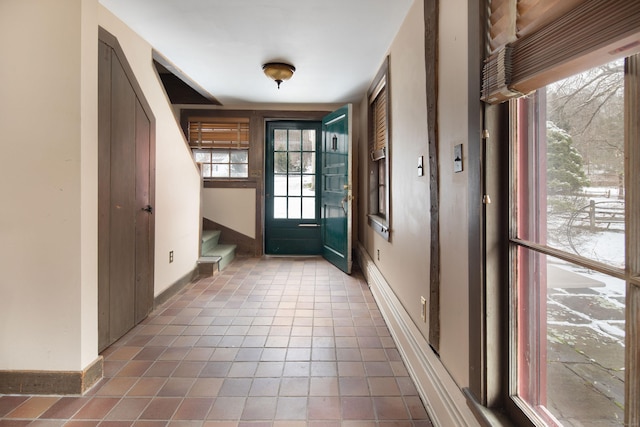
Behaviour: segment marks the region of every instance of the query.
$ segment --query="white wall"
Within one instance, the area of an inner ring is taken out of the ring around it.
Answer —
[[[256,194],[256,190],[252,188],[246,189],[224,188],[205,188],[203,191],[202,206],[202,213],[203,217],[252,238],[255,238],[256,220],[256,205],[255,200]]]
[[[97,357],[97,112],[97,30],[95,12],[97,2],[77,0],[3,0],[0,4],[0,50],[3,64],[0,70],[0,296],[0,370],[58,370],[75,371],[83,369]]]
[[[154,213],[155,219],[155,292],[156,296],[189,273],[194,269],[198,255],[198,244],[200,221],[200,188],[201,184],[199,172],[193,161],[171,107],[152,64],[152,47],[104,7],[99,6],[99,24],[117,38],[152,110],[156,121],[156,188]],[[169,251],[174,253],[174,261],[169,263]]]

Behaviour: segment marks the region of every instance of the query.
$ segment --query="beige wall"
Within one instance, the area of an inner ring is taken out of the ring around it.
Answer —
[[[252,238],[256,237],[256,216],[255,189],[210,188],[203,189],[202,208],[202,216],[208,219],[240,233]]]
[[[428,324],[421,319],[420,297],[424,295],[429,305],[430,225],[430,196],[425,71],[424,21],[423,2],[416,0],[389,50],[390,60],[391,134],[390,150],[391,168],[391,238],[388,243],[368,226],[364,215],[367,211],[367,149],[364,143],[359,151],[360,170],[359,203],[361,224],[359,230],[360,241],[401,303],[403,308],[424,337],[428,337]],[[467,34],[465,23],[466,2],[459,0],[448,2],[440,2],[440,32],[439,106],[440,232],[441,266],[440,305],[441,330],[440,353],[441,361],[460,387],[468,386],[468,276],[467,173],[453,174],[453,145],[463,143],[466,151],[467,119],[466,72]],[[366,99],[361,102],[361,134],[366,135]],[[418,156],[423,156],[424,176],[419,177],[417,173]]]
[[[80,371],[97,359],[97,93],[98,25],[102,25],[118,38],[156,118],[156,240],[155,295],[194,270],[197,257],[200,213],[200,178],[151,63],[151,47],[100,6],[96,0],[1,0],[0,5],[0,50],[3,64],[0,73],[0,242],[0,370]],[[175,261],[169,265],[167,253],[174,250]]]
[[[155,292],[156,296],[189,273],[194,269],[198,255],[198,244],[200,220],[200,177],[199,172],[193,161],[171,107],[152,64],[152,47],[105,8],[100,5],[99,14],[99,24],[117,38],[154,114],[156,122],[156,188],[154,213],[155,217]],[[169,263],[169,251],[174,252],[174,261]]]
[[[466,156],[469,143],[468,107],[467,82],[469,78],[477,78],[475,74],[470,75],[468,67],[467,0],[451,0],[446,2],[440,2],[439,71],[439,110],[440,208],[441,278],[441,337],[440,356],[460,387],[467,386],[469,381],[469,350],[468,346],[469,322],[468,313],[469,309],[468,292],[469,287],[468,250],[469,229],[468,206],[469,176],[466,170],[459,173],[453,173],[453,147],[457,144],[463,144],[463,164],[468,165],[469,160]]]
[[[421,320],[421,297],[429,298],[430,222],[429,217],[430,203],[425,88],[426,82],[424,59],[424,23],[422,2],[417,0],[412,7],[389,51],[390,67],[389,72],[390,76],[389,87],[391,103],[390,165],[391,187],[391,238],[389,242],[384,240],[367,225],[366,218],[361,217],[362,242],[371,257],[413,321],[424,335],[428,335],[428,325]],[[361,168],[360,173],[360,211],[367,213],[367,144],[362,144],[360,155]],[[425,176],[418,176],[417,167],[419,155],[424,157]],[[361,107],[363,113],[361,130],[362,134],[366,134],[366,99]]]
[[[98,342],[98,321],[96,304],[98,299],[97,272],[98,196],[97,192],[98,180],[98,152],[97,139],[98,117],[97,113],[98,71],[98,47],[95,41],[97,34],[97,11],[98,5],[96,1],[81,1],[81,49],[82,53],[81,72],[81,118],[80,122],[81,130],[81,217],[80,231],[82,236],[80,252],[83,258],[81,265],[81,367],[86,368],[96,357]]]
[[[0,370],[80,370],[97,358],[97,166],[97,35],[96,2],[77,0],[50,1],[44,0],[3,0],[0,4],[0,50],[3,64],[0,71],[0,249]]]

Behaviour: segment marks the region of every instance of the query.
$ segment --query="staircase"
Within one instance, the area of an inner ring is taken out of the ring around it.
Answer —
[[[236,244],[220,244],[219,240],[221,232],[218,230],[203,230],[201,241],[201,254],[198,260],[198,266],[200,274],[214,274],[217,266],[217,271],[222,271],[235,257]]]

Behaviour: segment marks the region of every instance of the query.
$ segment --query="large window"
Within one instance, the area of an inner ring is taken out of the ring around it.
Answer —
[[[369,166],[370,172],[369,219],[369,224],[381,235],[387,239],[389,238],[390,215],[389,158],[389,101],[388,72],[388,58],[378,73],[368,93],[369,107],[368,119],[369,123]]]
[[[192,150],[195,161],[201,164],[202,175],[205,179],[222,178],[249,178],[249,118],[224,118],[218,119],[193,117],[189,121],[189,144]]]
[[[511,316],[516,329],[511,348],[515,356],[513,397],[548,425],[581,425],[620,426],[637,414],[637,410],[625,406],[637,404],[638,388],[640,374],[637,354],[639,307],[628,302],[637,299],[640,273],[638,265],[640,235],[638,201],[634,195],[640,193],[640,181],[630,178],[638,175],[638,80],[637,69],[619,60],[554,83],[512,103],[514,151],[512,158],[514,190],[511,236],[512,275]],[[638,62],[637,58],[627,58],[627,62]]]

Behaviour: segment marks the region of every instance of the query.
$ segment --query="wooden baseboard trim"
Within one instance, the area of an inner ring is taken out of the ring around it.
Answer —
[[[103,357],[99,356],[95,361],[82,371],[0,371],[0,394],[20,394],[51,395],[80,395],[84,393],[99,381],[103,376]]]
[[[194,278],[198,276],[199,272],[197,265],[192,271],[188,273],[166,289],[154,298],[154,309],[165,302],[178,293],[188,284],[193,281]]]
[[[434,426],[477,426],[478,422],[469,408],[464,394],[457,385],[427,341],[420,332],[383,276],[363,246],[359,243],[356,248],[358,263],[368,284],[405,364],[422,400]]]

